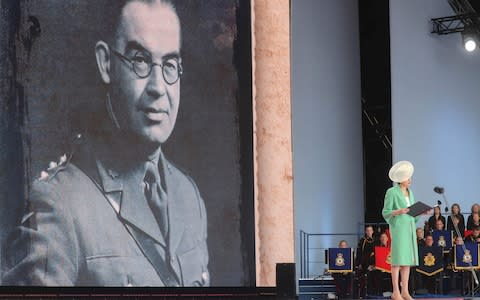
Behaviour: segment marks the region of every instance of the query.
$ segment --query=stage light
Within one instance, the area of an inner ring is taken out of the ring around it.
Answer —
[[[464,48],[469,52],[470,52],[474,51],[477,47],[477,42],[474,35],[471,30],[467,29],[465,29],[462,33],[462,39]]]
[[[464,48],[469,52],[471,52],[475,50],[477,46],[475,40],[473,38],[469,37],[468,37],[464,39]]]

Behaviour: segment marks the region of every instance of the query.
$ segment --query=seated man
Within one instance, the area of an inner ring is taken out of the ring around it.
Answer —
[[[434,241],[432,235],[431,236],[430,234],[426,236],[425,239],[425,246],[428,247],[432,247],[434,243]]]
[[[458,272],[454,270],[454,260],[455,250],[454,252],[455,245],[462,245],[466,242],[469,242],[466,240],[464,241],[462,237],[454,235],[454,245],[446,255],[446,262],[445,260],[446,272],[450,278],[449,283],[448,287],[447,285],[448,290],[446,292],[457,289],[461,288],[462,283],[463,281],[461,272]],[[468,236],[467,239],[469,238]]]
[[[350,294],[352,282],[352,273],[344,272],[346,273],[333,273],[332,276],[334,280],[336,287],[336,295],[340,298],[350,298],[351,292]],[[341,248],[349,248],[347,241],[343,240],[342,239],[339,243],[338,247]]]
[[[425,245],[424,232],[423,228],[419,227],[416,229],[417,243],[418,247],[424,246]]]
[[[424,274],[416,272],[417,277],[419,280],[415,282],[415,288],[417,292],[418,292],[423,289],[430,294],[435,294],[436,292],[436,280],[438,276],[442,276],[439,274],[431,276],[428,276]],[[434,242],[433,238],[430,234],[425,237],[425,243],[423,247],[432,247],[434,246]],[[422,259],[424,258],[419,258]]]
[[[479,243],[480,241],[480,226],[474,226],[472,232],[465,240],[465,242]]]

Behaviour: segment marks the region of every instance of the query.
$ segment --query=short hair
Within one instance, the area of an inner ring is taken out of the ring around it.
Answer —
[[[103,7],[102,11],[104,12],[104,22],[101,27],[99,34],[98,39],[105,39],[109,41],[115,37],[121,18],[124,7],[131,2],[137,2],[144,3],[148,5],[157,4],[162,4],[167,6],[171,8],[175,13],[178,16],[174,0],[104,0]]]
[[[479,204],[478,203],[474,203],[471,207],[471,213],[473,214],[474,213],[474,209],[475,207],[479,207]]]
[[[480,230],[480,226],[478,225],[474,225],[472,229],[473,230]]]

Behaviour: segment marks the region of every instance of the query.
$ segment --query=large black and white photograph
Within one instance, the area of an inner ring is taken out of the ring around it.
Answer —
[[[150,286],[154,287],[229,286],[255,286],[255,250],[252,95],[252,74],[250,2],[235,0],[53,0],[35,1],[2,1],[1,53],[3,57],[2,92],[9,99],[1,114],[2,173],[0,177],[0,255],[0,286]]]

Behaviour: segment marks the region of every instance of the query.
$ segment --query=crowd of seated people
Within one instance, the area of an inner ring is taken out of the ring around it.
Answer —
[[[433,239],[432,235],[434,230],[446,230],[452,232],[454,246],[466,243],[480,243],[480,205],[476,203],[471,206],[471,213],[468,217],[466,225],[465,224],[465,218],[461,212],[460,204],[455,203],[451,206],[451,210],[448,214],[446,227],[445,229],[445,224],[442,224],[445,219],[442,215],[439,207],[435,207],[433,214],[426,223],[424,228],[425,232],[425,242],[426,246],[439,246],[437,245],[433,245]],[[444,273],[448,279],[446,287],[447,291],[450,289],[457,289],[464,290],[466,286],[461,286],[464,284],[460,278],[461,273],[453,267],[454,261],[454,252],[452,247],[449,251],[445,251],[444,262]],[[439,292],[440,288],[438,285],[441,283],[437,280],[436,285],[436,289],[434,289],[434,285],[433,276],[429,278],[423,276],[425,287],[429,293]],[[453,226],[457,224],[457,229]]]
[[[424,247],[436,247],[441,245],[434,242],[433,232],[446,230],[452,232],[453,247],[442,248],[443,254],[443,271],[435,276],[422,274],[412,267],[413,276],[409,280],[415,280],[413,293],[426,293],[433,294],[446,293],[453,289],[463,291],[465,287],[462,272],[454,268],[454,246],[469,243],[480,243],[480,205],[476,204],[472,205],[471,212],[466,222],[459,205],[455,203],[448,214],[447,219],[443,216],[440,207],[435,207],[433,214],[428,220],[423,228],[417,228],[416,233],[419,251]],[[355,253],[355,270],[349,277],[334,275],[336,283],[343,279],[342,284],[337,284],[337,295],[341,298],[349,295],[344,292],[353,287],[354,298],[376,297],[384,295],[392,290],[390,273],[378,269],[375,265],[375,247],[390,247],[388,228],[375,228],[371,225],[366,225],[364,235],[359,241]],[[341,241],[339,247],[349,247],[346,241]],[[445,285],[443,278],[448,278]],[[455,228],[456,224],[460,236]]]

